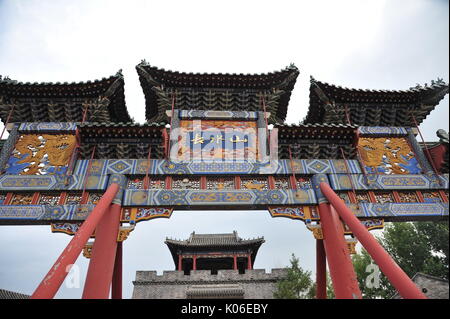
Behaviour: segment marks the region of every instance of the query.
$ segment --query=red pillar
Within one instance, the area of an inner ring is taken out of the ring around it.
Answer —
[[[180,253],[178,256],[178,271],[182,271],[182,256]]]
[[[370,255],[402,297],[410,299],[424,299],[426,297],[417,287],[414,283],[396,263],[378,242],[360,222],[354,215],[353,213],[326,183],[320,183],[320,189],[324,195],[336,209],[339,215]]]
[[[342,225],[336,212],[329,203],[323,203],[319,205],[320,221],[324,239],[324,245],[325,249],[336,298],[339,299],[363,299],[359,288],[357,279],[344,237],[344,233]]]
[[[249,253],[247,257],[247,263],[248,263],[247,267],[250,271],[252,268],[251,254]]]
[[[92,250],[92,256],[90,261],[82,298],[85,299],[108,299],[109,297],[112,280],[117,247],[117,240],[120,224],[121,206],[117,204],[112,204],[109,211],[103,216],[96,229],[96,236]]]
[[[117,245],[116,255],[115,260],[113,276],[112,287],[112,299],[122,299],[122,250],[123,242],[118,242]]]
[[[237,257],[235,254],[233,257],[233,269],[236,270],[237,270]]]
[[[49,299],[54,297],[65,278],[68,272],[67,267],[74,264],[89,238],[117,193],[119,189],[119,185],[114,183],[109,186],[107,190],[91,213],[81,226],[70,242],[37,288],[31,297],[33,299]]]
[[[323,240],[318,238],[316,241],[316,299],[327,299],[327,295],[326,274],[326,257]]]
[[[197,270],[197,262],[196,264],[197,260],[197,256],[194,255],[193,258],[193,270]]]

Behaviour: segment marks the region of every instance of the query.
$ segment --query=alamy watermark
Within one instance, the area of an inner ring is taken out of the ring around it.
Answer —
[[[376,264],[370,263],[370,264],[366,266],[365,272],[370,274],[366,277],[365,283],[366,287],[370,289],[375,288],[380,288],[380,270],[378,266]]]
[[[74,264],[71,264],[66,266],[66,271],[67,275],[65,280],[65,284],[68,289],[76,288],[76,289],[80,288],[80,269],[78,265]]]

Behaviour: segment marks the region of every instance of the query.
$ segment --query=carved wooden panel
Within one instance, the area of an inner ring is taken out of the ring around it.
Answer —
[[[29,205],[32,203],[33,195],[35,194],[31,193],[19,193],[21,194],[15,193],[17,194],[14,194],[11,200],[10,205]]]
[[[59,201],[60,197],[60,194],[40,194],[38,203],[42,205],[57,205]]]
[[[420,202],[417,196],[416,192],[398,192],[398,196],[399,196],[401,202],[410,203]]]
[[[245,176],[246,177],[241,177],[241,188],[244,189],[248,189],[265,190],[269,189],[268,180],[268,178],[263,176],[257,176],[253,177]]]
[[[374,138],[364,137],[359,139],[358,146],[362,159],[368,173],[391,174],[421,174],[421,169],[413,151],[405,138]]]
[[[232,177],[225,177],[221,178],[217,177],[207,177],[206,184],[206,189],[211,190],[231,190],[235,189],[235,185],[234,178]]]
[[[424,202],[429,203],[441,202],[442,201],[439,192],[435,191],[423,191],[422,193],[424,200]]]
[[[289,177],[277,176],[278,177],[274,177],[275,190],[276,189],[291,189],[290,183],[290,179]]]
[[[376,202],[382,204],[395,202],[394,198],[392,193],[388,192],[374,192],[374,194]]]
[[[193,176],[185,177],[179,177],[177,176],[172,178],[172,189],[200,189],[200,177]]]
[[[24,134],[19,137],[12,155],[9,160],[6,171],[9,174],[32,175],[61,174],[65,173],[76,144],[75,135],[62,135],[40,134]]]

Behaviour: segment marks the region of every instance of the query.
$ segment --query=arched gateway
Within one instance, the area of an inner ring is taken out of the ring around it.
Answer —
[[[53,298],[66,274],[65,266],[73,264],[81,251],[91,259],[82,298],[108,298],[111,287],[113,298],[121,298],[121,243],[140,221],[163,217],[169,218],[174,210],[267,209],[273,217],[286,217],[304,222],[317,240],[317,298],[325,298],[325,268],[328,263],[337,298],[361,298],[349,256],[357,240],[365,247],[402,296],[408,298],[424,297],[366,230],[383,227],[384,221],[433,220],[448,220],[448,134],[439,130],[440,142],[425,143],[417,127],[448,92],[448,85],[440,80],[403,91],[348,89],[311,79],[309,108],[306,118],[298,125],[285,124],[288,102],[300,71],[292,65],[281,71],[264,74],[199,74],[174,72],[156,68],[143,61],[136,67],[146,100],[146,121],[143,125],[132,121],[125,105],[123,77],[121,73],[98,81],[78,83],[24,83],[0,77],[0,116],[10,136],[1,143],[0,166],[0,225],[35,225],[50,224],[52,231],[75,235],[33,295],[34,298]]]

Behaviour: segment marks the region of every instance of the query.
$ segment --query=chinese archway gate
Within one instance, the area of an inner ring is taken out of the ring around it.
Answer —
[[[74,236],[34,293],[32,298],[53,298],[68,271],[81,252],[91,259],[82,298],[108,298],[112,289],[112,298],[121,298],[122,243],[139,222],[156,218],[169,218],[174,210],[215,210],[219,209],[266,210],[274,217],[284,217],[303,222],[317,240],[317,298],[326,298],[325,272],[327,261],[337,298],[361,298],[350,256],[358,239],[404,298],[421,298],[425,297],[367,231],[383,228],[384,222],[423,220],[431,221],[448,220],[448,134],[438,130],[439,143],[424,143],[418,126],[448,92],[448,84],[438,81],[431,85],[402,91],[380,91],[343,88],[311,79],[309,111],[301,124],[285,124],[289,99],[299,73],[298,69],[292,65],[281,71],[265,74],[197,74],[166,71],[142,62],[136,67],[146,101],[146,123],[138,124],[130,118],[125,104],[123,75],[119,72],[115,75],[98,81],[78,83],[24,83],[0,78],[0,115],[10,135],[1,143],[0,164],[0,225],[51,225],[52,232],[63,232]]]

